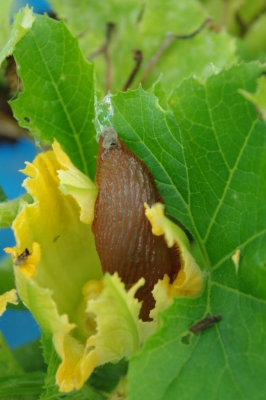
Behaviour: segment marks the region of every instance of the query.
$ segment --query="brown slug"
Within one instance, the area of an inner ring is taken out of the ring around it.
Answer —
[[[149,311],[154,308],[155,302],[151,293],[156,282],[166,274],[170,277],[171,282],[175,278],[180,268],[180,261],[177,247],[168,248],[163,236],[156,236],[152,234],[150,223],[145,215],[144,202],[151,206],[156,202],[163,202],[149,170],[141,160],[131,152],[117,136],[116,131],[112,128],[104,128],[99,141],[99,148],[97,160],[96,183],[98,190],[98,196],[96,200],[94,218],[92,228],[95,238],[96,248],[100,258],[103,271],[113,274],[116,270],[128,289],[143,276],[146,284],[137,290],[136,297],[143,302],[140,314],[141,320],[149,320]]]

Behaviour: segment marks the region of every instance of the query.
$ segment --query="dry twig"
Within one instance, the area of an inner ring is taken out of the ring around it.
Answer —
[[[172,33],[168,33],[166,34],[166,38],[162,45],[152,58],[151,58],[147,64],[141,79],[139,82],[144,83],[149,75],[152,69],[155,65],[160,59],[165,52],[176,39],[189,39],[195,36],[200,32],[202,31],[204,27],[212,21],[212,18],[207,18],[201,25],[201,26],[191,33],[186,35],[177,35]]]

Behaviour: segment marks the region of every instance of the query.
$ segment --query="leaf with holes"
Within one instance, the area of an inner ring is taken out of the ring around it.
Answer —
[[[112,114],[109,119],[129,148],[147,164],[166,203],[168,213],[183,223],[194,237],[202,253],[202,266],[206,272],[206,284],[204,292],[199,298],[191,299],[179,298],[163,315],[163,324],[161,330],[148,340],[140,353],[131,360],[129,370],[129,392],[128,399],[151,398],[155,400],[170,400],[178,396],[184,400],[202,399],[245,399],[256,400],[264,398],[266,386],[264,376],[266,349],[265,339],[266,319],[266,267],[266,123],[261,120],[254,105],[244,98],[240,89],[253,93],[256,89],[256,81],[264,69],[258,63],[232,67],[208,78],[205,83],[191,77],[174,90],[169,101],[172,112],[166,112],[160,108],[154,95],[140,89],[112,97]],[[197,334],[190,332],[189,327],[208,316],[221,314],[222,320]]]

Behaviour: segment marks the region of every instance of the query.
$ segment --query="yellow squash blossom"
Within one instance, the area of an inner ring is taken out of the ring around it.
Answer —
[[[17,296],[16,291],[17,290],[13,289],[7,292],[2,295],[0,295],[0,316],[3,314],[6,309],[7,303],[16,304],[17,304]]]
[[[62,361],[55,377],[61,392],[66,392],[81,388],[96,366],[109,362],[116,362],[137,352],[145,339],[160,325],[160,319],[158,313],[170,305],[174,296],[195,296],[201,292],[203,284],[203,276],[195,261],[189,252],[187,240],[183,232],[164,216],[162,205],[157,204],[151,208],[147,207],[146,214],[151,222],[153,234],[164,234],[168,245],[178,244],[181,257],[181,271],[171,285],[167,276],[156,284],[153,291],[156,302],[155,309],[151,311],[152,322],[143,322],[138,318],[141,304],[134,296],[139,287],[145,283],[143,277],[128,292],[117,274],[103,276],[90,225],[93,219],[94,204],[97,196],[97,189],[93,182],[74,167],[68,157],[61,149],[59,144],[55,142],[52,150],[37,156],[33,163],[27,163],[24,173],[28,176],[22,184],[34,199],[33,204],[24,203],[12,226],[16,240],[16,247],[6,249],[14,258],[14,269],[17,289],[20,297],[43,329],[52,334],[54,346]]]

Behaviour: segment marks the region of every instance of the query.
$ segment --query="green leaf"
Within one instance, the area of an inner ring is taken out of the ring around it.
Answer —
[[[214,20],[215,26],[219,29],[225,29],[231,34],[235,36],[245,36],[245,30],[248,29],[256,17],[261,15],[264,10],[265,5],[263,0],[255,0],[251,2],[250,0],[232,0],[228,3],[217,0],[201,0],[201,2],[206,10],[207,9]]]
[[[151,398],[155,400],[171,400],[178,395],[183,400],[228,399],[263,400],[265,391],[264,367],[266,350],[265,341],[265,302],[244,293],[239,293],[215,282],[210,283],[201,298],[191,299],[176,299],[175,304],[164,313],[163,322],[163,328],[148,341],[140,354],[131,361],[129,372],[129,390],[128,399]],[[222,313],[222,321],[196,335],[192,334],[188,329],[191,325],[205,317],[206,313],[215,314]]]
[[[198,27],[208,15],[204,9],[197,0],[190,0],[175,2],[174,3],[170,0],[163,1],[163,3],[159,0],[148,1],[145,10],[142,22],[142,30],[145,36],[147,35],[155,37],[157,36],[163,39],[166,31],[166,27],[168,27],[168,31],[178,33],[188,34],[198,28]],[[179,32],[175,32],[178,26]],[[170,9],[173,12],[169,12]],[[187,18],[184,18],[185,14]]]
[[[7,199],[4,191],[0,185],[0,203],[6,201]]]
[[[78,8],[75,0],[68,0],[63,2],[59,0],[50,0],[53,8],[59,17],[67,20],[69,28],[74,35],[79,35],[79,42],[85,56],[93,61],[95,65],[95,71],[97,78],[97,85],[104,94],[110,89],[114,91],[118,88],[121,90],[135,65],[132,50],[136,46],[137,38],[137,23],[141,10],[141,5],[139,0],[129,0],[125,3],[115,0],[91,2],[84,0],[80,1]],[[108,70],[106,57],[101,49],[106,42],[109,22],[115,25],[108,40],[109,44],[110,69],[111,77],[110,88],[108,86]]]
[[[0,377],[0,396],[1,400],[36,400],[41,393],[45,374],[41,372],[35,372],[31,373]]]
[[[66,20],[70,30],[74,35],[85,34],[89,34],[93,44],[101,44],[101,36],[97,38],[97,35],[103,33],[102,29],[106,23],[111,21],[115,23],[121,19],[121,16],[131,19],[133,14],[138,15],[140,5],[138,0],[130,0],[126,3],[122,3],[116,0],[110,0],[106,2],[103,0],[96,2],[89,2],[86,0],[79,1],[78,8],[75,0],[67,0],[63,2],[59,0],[50,0],[50,4],[52,5],[53,9],[59,17]],[[126,15],[127,10],[132,15]]]
[[[15,288],[15,279],[13,269],[13,263],[12,259],[9,254],[8,256],[3,257],[0,262],[0,295],[5,293],[6,292]],[[17,311],[20,310],[25,310],[26,308],[22,302],[20,301],[19,303],[15,305],[10,303],[7,304],[7,309],[13,309]]]
[[[32,197],[28,194],[27,193],[16,199],[8,201],[3,201],[0,205],[0,228],[6,228],[11,226],[18,213],[19,210],[22,202],[32,203],[33,201]]]
[[[266,79],[264,75],[259,78],[257,82],[258,84],[257,89],[255,93],[250,93],[246,91],[240,89],[240,93],[246,98],[252,102],[258,109],[261,113],[262,116],[265,121],[266,119]]]
[[[245,50],[245,52],[241,51],[241,46],[239,52],[242,57],[246,60],[259,59],[265,61],[266,51],[265,52],[266,41],[265,37],[266,31],[265,25],[266,21],[266,13],[262,14],[259,19],[258,19],[252,24],[244,37],[244,41],[243,39],[241,45]]]
[[[45,378],[45,384],[44,391],[41,396],[39,400],[44,400],[50,398],[56,397],[59,392],[58,387],[55,382],[55,375],[58,367],[60,363],[60,360],[53,346],[52,339],[51,335],[42,330],[41,344],[43,351],[44,360],[48,366],[47,371],[47,375]]]
[[[128,363],[125,359],[123,359],[116,364],[110,363],[105,364],[95,369],[93,373],[89,379],[89,384],[96,389],[109,393],[115,389],[118,384],[120,379],[126,375]]]
[[[244,99],[239,92],[240,88],[250,91],[254,91],[256,86],[256,80],[264,68],[257,63],[247,65],[242,65],[212,76],[204,85],[194,79],[186,80],[171,96],[170,103],[182,133],[182,141],[187,168],[187,187],[189,194],[187,205],[190,221],[193,226],[191,232],[195,237],[202,248],[208,265],[214,267],[232,255],[238,247],[244,247],[253,240],[252,238],[264,229],[265,211],[263,197],[265,193],[265,182],[263,178],[265,147],[265,124],[258,120],[258,116],[254,106]]]
[[[14,17],[14,21],[10,30],[8,40],[5,34],[4,36],[4,40],[1,37],[0,45],[2,45],[5,39],[7,40],[6,44],[2,49],[0,53],[0,66],[4,59],[13,53],[14,49],[16,45],[26,33],[30,30],[35,19],[32,10],[27,6],[20,10]],[[9,19],[9,13],[10,1],[6,1],[8,2],[4,2],[4,9],[3,11],[1,7],[1,13],[4,12],[3,16],[6,17],[4,25],[4,31],[7,32],[8,30],[7,23]],[[2,22],[2,14],[1,16],[0,22]]]
[[[60,1],[52,0],[51,2],[57,15],[67,20],[70,29],[73,34],[78,35],[81,47],[85,56],[94,61],[98,87],[105,93],[110,89],[114,92],[118,89],[122,89],[128,80],[136,64],[134,60],[134,50],[141,50],[143,54],[143,61],[132,85],[136,86],[145,79],[145,86],[149,88],[162,72],[163,74],[162,80],[165,87],[171,88],[180,82],[185,77],[196,74],[204,78],[212,73],[212,64],[219,68],[229,65],[236,61],[235,52],[235,41],[224,31],[217,33],[206,28],[196,36],[185,40],[176,39],[158,59],[156,64],[148,74],[147,71],[150,61],[164,45],[170,32],[176,35],[189,35],[199,28],[209,15],[197,0],[179,0],[178,2],[157,0],[149,1],[144,5],[137,0],[131,0],[123,4],[115,0],[92,2],[88,5],[86,0],[82,0],[77,8],[75,0]],[[107,26],[110,22],[114,24],[114,29],[107,38]]]
[[[173,91],[169,101],[173,113],[161,109],[154,95],[139,89],[111,97],[112,111],[109,122],[132,151],[143,160],[151,171],[160,192],[166,203],[168,212],[188,228],[200,246],[208,278],[205,291],[201,297],[194,299],[177,299],[174,304],[165,314],[162,330],[148,340],[143,350],[130,363],[129,372],[130,400],[142,398],[173,399],[178,394],[184,399],[262,399],[265,391],[264,368],[266,354],[265,335],[266,292],[265,288],[266,272],[266,251],[264,246],[266,235],[266,124],[259,119],[255,107],[239,93],[239,88],[252,93],[256,90],[256,82],[264,67],[256,63],[240,65],[213,75],[204,82],[194,78],[187,79]],[[190,326],[205,317],[213,314],[222,314],[222,321],[198,335],[188,334]],[[240,263],[237,268],[231,258],[240,249]]]
[[[39,339],[28,343],[14,349],[12,352],[15,358],[22,367],[25,372],[44,371],[46,370],[46,366],[44,361],[43,358]]]
[[[14,375],[22,373],[23,371],[21,367],[16,360],[12,354],[12,353],[7,344],[3,336],[0,331],[0,377],[2,377],[10,375]],[[1,385],[0,387],[0,392],[1,390]]]
[[[19,68],[19,75],[22,81],[24,89],[23,93],[19,94],[18,99],[11,102],[12,109],[21,126],[26,127],[42,139],[52,142],[54,138],[58,140],[76,167],[93,179],[95,171],[95,157],[97,150],[94,126],[92,121],[94,117],[94,101],[93,68],[84,58],[79,49],[77,40],[72,37],[64,23],[53,20],[45,16],[38,16],[32,28],[18,44],[14,53],[15,60]]]
[[[195,74],[203,79],[212,74],[212,65],[218,68],[222,68],[231,64],[236,61],[235,55],[235,42],[225,31],[217,33],[206,27],[193,37],[185,39],[178,38],[174,40],[160,58],[152,70],[146,84],[150,86],[157,77],[163,72],[162,80],[164,87],[170,89],[178,84],[186,77]],[[145,56],[145,63],[142,79],[145,75],[145,68],[154,55],[163,48],[167,41],[167,35],[170,32],[176,35],[189,35],[196,31],[200,28],[203,22],[209,15],[199,3],[198,1],[194,0],[176,2],[156,0],[148,3],[144,13],[143,20],[141,26],[141,47]]]
[[[12,260],[10,256],[7,256],[2,259],[1,258],[0,267],[0,294],[2,294],[14,288],[15,287],[15,283],[13,269],[13,264]]]
[[[12,1],[13,0],[8,0],[4,2],[3,2],[1,6],[0,23],[1,28],[0,37],[0,48],[1,50],[3,46],[7,40],[10,28],[9,21],[10,13],[10,9]]]

